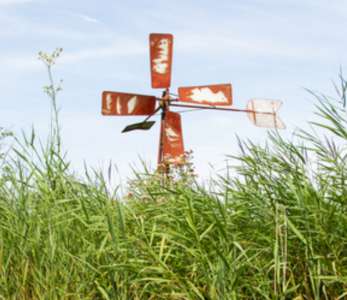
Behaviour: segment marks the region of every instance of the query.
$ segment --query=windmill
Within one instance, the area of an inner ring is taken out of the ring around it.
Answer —
[[[173,48],[173,35],[153,33],[149,35],[150,51],[151,84],[153,89],[163,89],[161,97],[128,93],[105,91],[102,94],[102,114],[108,116],[147,116],[142,122],[129,125],[124,128],[122,132],[128,132],[134,130],[149,130],[156,122],[149,119],[160,112],[161,116],[161,124],[159,142],[158,165],[163,165],[167,166],[184,162],[184,149],[181,119],[179,112],[170,111],[172,107],[195,109],[207,109],[220,110],[232,112],[241,112],[246,113],[253,124],[260,127],[285,129],[284,123],[278,118],[277,113],[281,105],[281,101],[275,100],[253,99],[249,100],[245,109],[240,109],[232,107],[232,88],[231,84],[220,84],[180,87],[178,89],[178,95],[174,97],[170,92]]]

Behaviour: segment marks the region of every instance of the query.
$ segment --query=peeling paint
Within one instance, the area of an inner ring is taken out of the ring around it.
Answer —
[[[138,99],[137,100],[137,96],[134,96],[128,101],[127,106],[128,111],[127,112],[128,114],[132,114],[134,111],[136,107]]]
[[[116,110],[117,114],[121,114],[122,113],[122,109],[121,100],[119,96],[118,95],[116,102]]]
[[[173,128],[169,127],[168,126],[165,130],[166,135],[168,139],[171,143],[174,143],[178,141],[179,139],[179,135],[175,132]]]
[[[169,65],[169,40],[167,39],[161,39],[158,46],[159,49],[157,57],[153,59],[153,67],[154,71],[160,74],[164,74],[167,73]]]
[[[196,88],[191,91],[191,93],[190,98],[195,101],[198,102],[205,102],[207,101],[213,103],[218,103],[222,102],[227,103],[228,99],[225,94],[221,91],[219,91],[215,93],[209,88],[205,87],[206,88]]]
[[[211,105],[218,106],[216,105],[227,106],[232,105],[232,88],[231,84],[214,84],[210,85],[195,86],[185,87],[178,87],[179,100],[187,102],[198,103],[206,105]]]
[[[111,94],[107,94],[106,99],[106,103],[105,107],[106,106],[105,108],[106,112],[111,112],[112,106],[112,96]]]

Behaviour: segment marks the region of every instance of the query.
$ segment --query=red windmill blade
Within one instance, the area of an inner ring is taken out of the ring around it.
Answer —
[[[149,115],[155,112],[156,98],[153,96],[135,94],[104,91],[102,95],[102,114],[105,115],[128,116],[131,115]]]
[[[181,122],[181,118],[180,114],[171,111],[167,111],[163,120],[161,130],[161,138],[162,144],[160,144],[158,162],[165,162],[171,164],[179,164],[184,162],[184,149],[182,127]]]
[[[173,46],[173,36],[170,34],[153,34],[155,33],[149,35],[150,45],[150,54],[151,76],[152,88],[169,88],[171,81],[172,62]]]
[[[170,34],[160,34],[156,33],[149,36],[150,48],[150,58],[151,78],[152,88],[160,88],[164,89],[161,99],[153,96],[105,91],[102,95],[102,115],[127,116],[147,116],[144,121],[126,126],[122,132],[126,132],[139,129],[143,130],[147,130],[151,128],[155,122],[148,120],[159,111],[161,111],[161,122],[158,161],[159,165],[179,164],[184,163],[184,149],[181,117],[179,113],[170,111],[170,107],[174,107],[200,109],[209,109],[247,113],[249,118],[254,125],[261,127],[283,129],[286,125],[277,117],[277,111],[281,105],[281,101],[273,100],[253,99],[248,102],[246,109],[240,109],[231,107],[233,101],[231,84],[220,84],[206,85],[182,87],[178,88],[178,98],[171,98],[170,93],[173,48],[173,36]],[[156,103],[160,104],[156,108]]]

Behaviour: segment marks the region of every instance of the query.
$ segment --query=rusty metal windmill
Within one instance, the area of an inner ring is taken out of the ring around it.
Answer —
[[[129,125],[121,132],[128,132],[134,130],[148,130],[154,125],[155,121],[149,121],[151,117],[160,111],[161,113],[161,123],[159,144],[158,163],[160,165],[181,164],[184,160],[184,148],[180,113],[171,111],[171,107],[187,108],[192,109],[208,109],[247,113],[249,118],[252,123],[259,127],[284,129],[286,125],[277,117],[277,112],[282,103],[278,100],[250,99],[245,109],[240,109],[232,107],[232,88],[231,84],[220,84],[182,87],[178,88],[178,95],[174,97],[170,92],[173,48],[173,36],[170,34],[156,34],[154,33],[149,35],[150,49],[150,56],[151,78],[152,88],[159,89],[164,89],[161,96],[162,97],[107,91],[102,92],[102,114],[108,116],[147,116],[142,122]]]

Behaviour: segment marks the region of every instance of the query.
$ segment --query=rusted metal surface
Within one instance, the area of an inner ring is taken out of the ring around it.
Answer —
[[[181,122],[181,118],[180,114],[170,111],[166,111],[162,130],[163,141],[162,150],[163,151],[162,156],[162,162],[166,163],[177,164],[183,162],[184,156],[184,149],[182,127]]]
[[[285,129],[285,125],[279,117],[278,118],[277,112],[282,104],[282,102],[278,100],[256,99],[251,99],[247,104],[248,116],[252,123],[258,127],[269,128]]]
[[[182,87],[178,88],[178,93],[180,101],[200,104],[218,106],[230,106],[232,103],[232,88],[231,84],[213,84],[215,85],[194,86],[186,87]]]
[[[126,93],[114,92],[106,91],[102,93],[102,114],[105,115],[128,116],[131,115],[148,115],[154,113],[155,109],[156,102],[156,98],[153,96],[142,95]]]
[[[172,58],[173,46],[173,36],[170,34],[154,34],[150,34],[149,41],[150,39],[150,60],[151,74],[152,88],[166,88],[170,87],[171,79]]]

